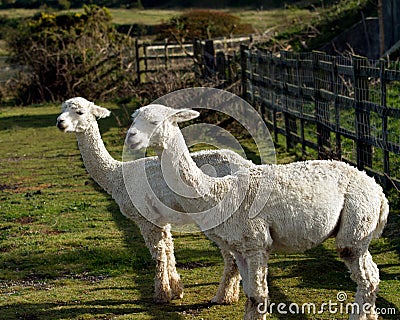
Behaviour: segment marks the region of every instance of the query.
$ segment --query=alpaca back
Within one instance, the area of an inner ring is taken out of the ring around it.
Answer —
[[[342,162],[321,160],[300,162],[284,165],[274,165],[258,166],[250,168],[250,185],[246,197],[238,210],[223,224],[213,229],[211,233],[232,244],[241,246],[252,233],[254,238],[264,235],[268,235],[273,239],[272,249],[287,252],[301,252],[317,245],[336,233],[339,227],[348,232],[362,234],[364,228],[367,234],[379,235],[385,224],[388,210],[387,202],[380,186],[363,172]],[[264,206],[260,212],[253,217],[249,217],[249,208],[256,196],[253,191],[260,187],[264,189],[263,193],[268,197]],[[350,228],[356,224],[360,224],[360,228]],[[372,221],[367,226],[363,221]]]

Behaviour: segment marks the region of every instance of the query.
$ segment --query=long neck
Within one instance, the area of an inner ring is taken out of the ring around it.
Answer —
[[[116,181],[115,176],[116,170],[120,163],[120,162],[111,157],[111,156],[106,149],[101,137],[97,122],[94,122],[85,132],[76,134],[78,144],[83,160],[86,169],[93,179],[106,191],[110,194],[112,193],[113,185],[113,181]]]
[[[209,192],[211,180],[211,178],[203,173],[192,159],[183,137],[178,127],[175,133],[167,138],[163,148],[157,151],[162,167],[164,177],[167,183],[177,193],[190,197],[200,197]]]
[[[230,196],[229,192],[234,186],[231,180],[228,176],[221,178],[214,178],[204,174],[191,157],[181,133],[178,128],[176,133],[167,137],[167,143],[163,144],[162,150],[157,150],[165,180],[172,190],[181,196],[178,201],[180,201],[187,213],[195,213],[191,216],[202,231],[208,230],[220,225],[229,218],[232,213],[235,212],[241,202],[236,203],[239,197],[234,196]],[[220,208],[229,208],[227,211]]]

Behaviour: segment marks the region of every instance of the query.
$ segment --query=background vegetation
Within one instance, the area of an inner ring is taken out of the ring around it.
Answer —
[[[82,95],[90,99],[105,97],[129,88],[135,76],[130,67],[131,63],[129,53],[124,57],[125,48],[131,49],[133,40],[129,37],[117,32],[111,22],[111,17],[107,9],[96,7],[85,7],[84,13],[74,13],[58,15],[42,13],[23,23],[19,24],[18,28],[8,33],[6,39],[9,46],[12,61],[25,67],[27,71],[22,73],[19,79],[12,83],[20,101],[26,104],[42,101],[60,101],[66,96]]]
[[[130,8],[134,7],[141,8],[164,8],[177,7],[184,8],[188,7],[193,8],[222,8],[231,7],[264,8],[281,7],[283,3],[278,0],[223,0],[219,1],[207,0],[170,0],[166,1],[160,0],[138,0],[134,1],[124,0],[92,0],[89,3],[101,6],[112,7],[119,7]],[[88,1],[78,0],[35,0],[31,1],[27,0],[4,0],[0,2],[0,8],[44,8],[49,7],[59,9],[79,8],[84,5],[88,4]],[[299,3],[303,6],[308,6],[329,4],[334,1],[328,0],[321,1],[319,0],[305,0],[301,1],[295,0],[286,0],[285,4]]]
[[[369,0],[344,0],[337,3],[319,2],[319,7],[312,1],[304,1],[296,2],[296,7],[286,7],[278,10],[238,11],[215,11],[202,9],[186,11],[139,10],[114,8],[114,11],[96,6],[86,6],[82,9],[59,11],[44,10],[43,6],[51,6],[53,2],[43,1],[41,10],[11,9],[5,11],[0,21],[0,36],[7,45],[3,47],[0,39],[0,50],[11,56],[11,61],[23,67],[18,77],[12,79],[2,91],[3,98],[12,97],[16,103],[28,104],[43,101],[58,101],[67,96],[83,95],[88,98],[113,99],[117,97],[135,97],[142,91],[137,88],[135,69],[135,52],[133,36],[143,35],[165,41],[191,41],[195,38],[207,39],[222,36],[230,37],[234,34],[258,33],[264,37],[264,43],[259,45],[273,51],[284,49],[301,50],[314,50],[346,28],[360,19],[362,11],[364,15],[376,15],[376,4]]]

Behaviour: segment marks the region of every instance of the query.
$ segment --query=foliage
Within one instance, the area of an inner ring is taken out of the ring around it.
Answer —
[[[178,16],[174,17],[166,24],[164,33],[159,37],[162,38],[173,36],[174,40],[178,40],[182,42],[195,39],[195,38],[202,39],[209,39],[219,37],[228,37],[234,34],[249,34],[253,32],[251,25],[240,23],[240,18],[229,13],[221,11],[196,9],[198,10],[192,10],[185,12]]]
[[[0,1],[0,8],[20,8],[35,9],[39,8],[43,9],[46,8],[61,9],[63,10],[71,8],[79,8],[83,6],[88,3],[88,1],[78,0],[50,0],[46,1],[40,0],[32,0],[34,1],[26,0],[9,0],[5,1]],[[99,6],[116,7],[135,7],[142,8],[141,0],[134,1],[126,0],[99,0],[97,1],[89,1],[89,3],[94,4]]]
[[[315,15],[314,18],[301,24],[297,24],[287,28],[272,39],[263,44],[264,47],[274,51],[282,49],[291,49],[295,51],[303,51],[316,50],[342,32],[361,20],[362,16],[376,16],[377,4],[371,0],[345,0],[339,1],[324,9],[319,11],[319,14]]]
[[[126,60],[126,51],[132,47],[131,39],[117,32],[112,24],[111,15],[107,9],[94,6],[87,6],[83,13],[52,14],[42,13],[23,23],[13,32],[6,37],[10,49],[13,62],[26,66],[18,81],[14,83],[15,88],[21,101],[26,104],[42,101],[58,101],[68,97],[80,95],[90,98],[103,98],[117,94],[119,89],[131,86],[135,76],[131,61]]]
[[[129,8],[135,7],[140,8],[170,7],[189,8],[216,8],[237,7],[260,8],[273,8],[282,7],[283,5],[282,1],[278,0],[222,0],[218,1],[210,0],[171,0],[167,1],[163,0],[138,0],[134,1],[126,0],[93,0],[88,3],[109,7],[116,8],[122,7]],[[41,8],[46,7],[60,9],[76,8],[81,7],[89,1],[81,0],[27,0],[4,0],[0,2],[0,8]],[[300,0],[286,0],[284,4],[293,4],[303,6],[319,5],[328,3],[334,0]]]

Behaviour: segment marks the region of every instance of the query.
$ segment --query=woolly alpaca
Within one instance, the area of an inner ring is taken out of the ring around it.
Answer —
[[[207,210],[217,205],[226,194],[230,197],[220,210],[239,207],[227,220],[214,228],[205,231],[206,235],[216,242],[223,249],[232,251],[235,256],[243,282],[243,287],[247,298],[244,319],[266,319],[266,303],[268,299],[267,272],[267,262],[269,254],[272,250],[288,252],[301,252],[319,244],[329,237],[336,237],[336,244],[339,254],[351,272],[352,279],[358,284],[355,301],[361,309],[350,316],[351,319],[377,319],[374,308],[379,281],[379,271],[368,250],[371,239],[380,235],[385,225],[389,209],[387,201],[381,187],[371,178],[357,169],[338,161],[313,161],[299,162],[286,165],[271,165],[255,166],[222,178],[213,178],[206,175],[199,169],[191,158],[177,123],[195,118],[200,113],[187,109],[178,110],[159,105],[151,105],[139,109],[133,116],[133,123],[127,134],[126,143],[135,148],[147,147],[151,145],[156,148],[161,161],[172,170],[167,176],[171,177],[179,175],[184,183],[174,186],[178,190],[190,187],[197,191],[197,199],[178,199],[187,212],[196,212],[200,210]],[[248,209],[254,199],[254,192],[259,186],[264,193],[271,193],[265,205],[254,218],[249,217]],[[249,183],[249,192],[241,190],[240,183],[247,175]],[[207,226],[202,219],[197,220],[194,214],[195,221],[205,230]],[[242,193],[246,193],[243,202],[237,203]],[[371,311],[366,313],[362,306],[371,306]]]
[[[130,199],[124,183],[123,167],[127,166],[128,170],[133,172],[139,167],[145,165],[147,177],[135,175],[135,184],[141,186],[145,184],[145,179],[150,180],[153,188],[158,188],[158,195],[162,201],[173,208],[182,209],[175,201],[174,195],[163,180],[158,159],[153,157],[123,163],[112,158],[106,149],[101,137],[96,118],[103,118],[110,115],[110,110],[97,106],[83,98],[73,98],[62,103],[62,113],[57,119],[57,127],[64,132],[74,132],[76,136],[85,167],[94,180],[108,193],[114,198],[123,214],[138,225],[153,258],[156,262],[155,293],[155,301],[160,302],[167,302],[174,298],[182,298],[183,292],[181,281],[175,266],[174,248],[169,224],[159,227],[144,218],[133,205]],[[223,277],[213,302],[223,304],[232,303],[238,300],[240,276],[232,254],[227,251],[222,251],[225,263],[225,267]],[[211,164],[219,174],[227,174],[239,166],[251,166],[250,162],[232,152],[226,151],[201,152],[192,155],[199,166]]]

